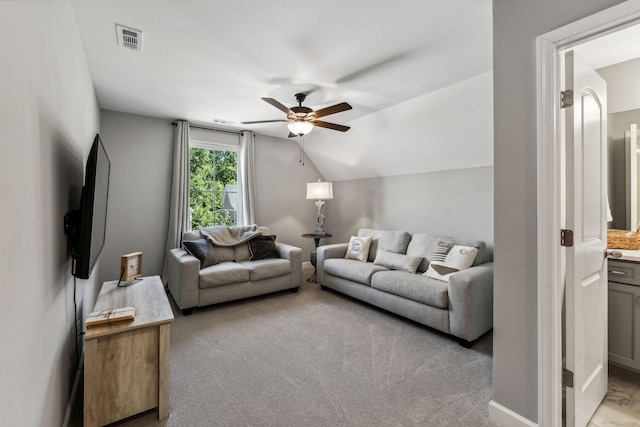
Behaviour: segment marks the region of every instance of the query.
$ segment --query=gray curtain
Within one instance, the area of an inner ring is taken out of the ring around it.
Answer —
[[[240,154],[238,164],[239,169],[238,174],[240,198],[240,210],[238,220],[238,225],[248,225],[255,224],[255,194],[254,189],[255,185],[255,149],[254,136],[253,132],[247,131],[243,131],[241,136],[240,147]]]
[[[173,165],[171,198],[169,210],[169,220],[164,263],[162,278],[166,285],[167,257],[170,249],[180,247],[183,233],[189,229],[189,186],[190,188],[189,177],[190,168],[189,161],[189,150],[190,130],[188,121],[180,120],[177,124],[174,136]]]

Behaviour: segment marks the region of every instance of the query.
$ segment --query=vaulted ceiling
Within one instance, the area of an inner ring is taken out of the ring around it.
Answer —
[[[305,137],[305,151],[326,178],[334,180],[384,176],[492,164],[492,45],[491,0],[397,0],[389,3],[364,0],[305,2],[250,0],[72,0],[79,31],[101,108],[168,119],[178,118],[225,129],[249,129],[261,134],[287,139],[288,131],[284,123],[243,125],[239,122],[283,118],[284,114],[259,98],[271,97],[288,106],[296,105],[294,93],[309,92],[305,105],[317,109],[346,100],[354,109],[323,118],[328,121],[352,126],[346,133],[317,128]],[[142,31],[142,52],[117,45],[116,23]]]

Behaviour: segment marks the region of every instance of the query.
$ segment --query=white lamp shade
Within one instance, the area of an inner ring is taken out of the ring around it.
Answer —
[[[314,125],[308,121],[302,120],[297,120],[286,124],[291,133],[298,135],[305,135],[312,131]]]
[[[333,199],[333,195],[332,182],[323,182],[319,181],[317,182],[307,183],[307,192],[306,199],[317,200],[329,200]]]

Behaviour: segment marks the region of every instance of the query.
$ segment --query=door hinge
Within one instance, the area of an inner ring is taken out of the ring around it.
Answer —
[[[570,90],[561,91],[561,95],[560,99],[561,103],[561,108],[565,108],[573,106],[573,91],[569,89]]]
[[[562,373],[562,384],[564,387],[568,387],[573,388],[574,386],[574,373],[571,371],[565,368],[563,368]]]
[[[568,247],[572,247],[573,245],[573,231],[568,229],[561,229],[561,246]]]

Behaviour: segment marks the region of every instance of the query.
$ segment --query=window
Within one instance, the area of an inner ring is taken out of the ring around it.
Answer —
[[[192,140],[190,144],[190,225],[191,229],[197,229],[201,227],[217,225],[237,225],[238,195],[237,183],[238,179],[238,147],[227,145],[206,143]]]

